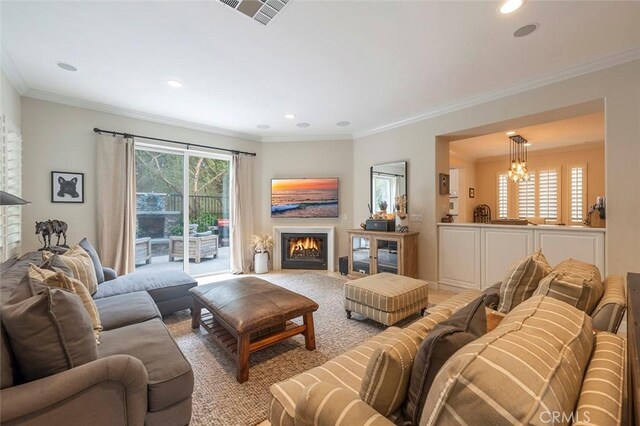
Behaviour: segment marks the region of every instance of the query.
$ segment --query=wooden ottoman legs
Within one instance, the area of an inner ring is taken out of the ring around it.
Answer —
[[[198,329],[200,325],[201,317],[201,311],[203,307],[203,306],[198,300],[194,298],[194,301],[192,309],[191,307],[192,319],[192,324],[191,322],[192,329]]]
[[[242,334],[238,337],[237,342],[236,362],[237,364],[236,377],[238,382],[242,383],[248,380],[249,376],[249,357],[251,352],[250,343],[250,332]]]
[[[306,349],[311,351],[316,349],[315,334],[313,318],[313,313],[309,312],[304,314],[304,322],[305,330],[303,334],[305,338],[305,343]]]

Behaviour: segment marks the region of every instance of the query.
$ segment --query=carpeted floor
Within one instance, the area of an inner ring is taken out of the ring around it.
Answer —
[[[204,330],[192,330],[188,311],[180,312],[166,318],[165,322],[178,344],[193,367],[195,379],[195,389],[193,395],[193,415],[191,425],[254,425],[266,419],[270,399],[269,388],[271,384],[291,377],[310,368],[317,366],[355,346],[383,330],[384,326],[354,314],[354,320],[346,319],[343,303],[343,280],[309,272],[281,276],[261,276],[266,280],[304,295],[316,301],[320,306],[314,317],[317,345],[316,351],[307,351],[304,346],[304,337],[298,336],[251,355],[249,381],[239,385],[235,378],[235,364],[226,353],[210,340]]]

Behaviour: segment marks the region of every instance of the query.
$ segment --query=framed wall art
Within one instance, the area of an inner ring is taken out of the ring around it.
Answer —
[[[51,203],[84,203],[84,173],[71,172],[51,171]]]

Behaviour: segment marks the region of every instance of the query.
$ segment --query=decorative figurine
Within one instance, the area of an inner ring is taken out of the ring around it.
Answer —
[[[37,238],[43,243],[43,247],[38,251],[51,249],[51,235],[56,235],[57,239],[56,246],[67,247],[66,234],[68,227],[66,222],[58,220],[49,220],[41,222],[36,221],[35,230],[35,234],[40,236]],[[60,238],[62,234],[64,241],[60,246]],[[40,240],[41,236],[43,240]]]

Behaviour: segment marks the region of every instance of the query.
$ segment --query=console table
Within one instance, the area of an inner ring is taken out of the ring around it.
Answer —
[[[371,275],[382,272],[386,272],[416,278],[418,274],[418,238],[419,232],[400,233],[396,232],[369,231],[353,229],[348,231],[350,245],[349,268],[349,274],[359,276]]]

